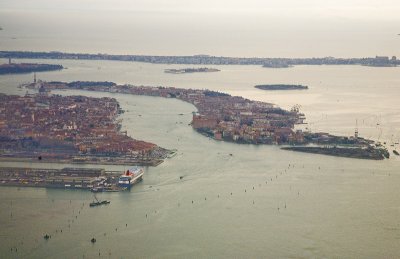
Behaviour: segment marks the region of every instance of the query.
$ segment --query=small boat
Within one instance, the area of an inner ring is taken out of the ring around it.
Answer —
[[[104,200],[105,201],[100,201],[92,202],[88,205],[91,207],[93,207],[97,206],[110,204],[110,201]]]
[[[93,207],[101,205],[101,203],[99,202],[92,202],[88,205],[91,207]]]
[[[89,205],[91,207],[95,207],[97,206],[110,204],[110,201],[105,200],[101,201],[98,200],[96,196],[94,196],[94,197],[96,201],[91,202]]]
[[[110,201],[108,201],[104,200],[104,201],[91,202],[89,205],[90,207],[94,207],[97,206],[110,204]]]

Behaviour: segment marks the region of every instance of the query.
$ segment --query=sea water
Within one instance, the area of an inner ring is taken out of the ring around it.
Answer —
[[[392,154],[391,158],[383,161],[371,161],[283,151],[277,146],[243,145],[216,141],[199,134],[188,125],[196,108],[190,104],[175,99],[80,91],[58,91],[61,95],[82,94],[95,97],[108,96],[116,98],[125,112],[122,116],[122,129],[134,138],[152,142],[169,149],[177,149],[177,155],[156,167],[145,168],[144,179],[129,192],[96,194],[98,198],[112,201],[108,206],[89,208],[89,204],[94,198],[92,193],[85,191],[0,187],[0,255],[5,258],[82,258],[105,257],[113,258],[156,257],[184,258],[195,257],[260,258],[295,257],[384,258],[398,256],[400,192],[399,158]],[[389,150],[398,148],[400,119],[398,98],[400,85],[399,68],[375,68],[356,66],[301,66],[285,69],[271,69],[254,66],[214,66],[222,72],[174,75],[162,72],[167,68],[180,68],[188,66],[111,61],[62,60],[17,60],[25,61],[63,64],[67,69],[61,71],[37,73],[38,79],[64,81],[88,80],[97,81],[113,81],[120,84],[163,86],[216,90],[258,101],[270,102],[287,109],[298,103],[307,119],[303,128],[343,135],[353,135],[357,126],[360,136],[387,143]],[[33,74],[0,76],[0,91],[9,94],[25,94],[25,89],[17,88],[21,83],[33,81]],[[304,84],[310,87],[307,91],[264,91],[255,89],[253,85],[270,83]],[[1,162],[2,166],[62,168],[71,165]],[[109,169],[123,171],[123,166],[103,166]],[[52,236],[47,242],[43,237],[46,233]],[[98,241],[93,244],[89,241],[94,237]]]

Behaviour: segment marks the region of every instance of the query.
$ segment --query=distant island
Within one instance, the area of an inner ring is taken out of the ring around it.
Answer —
[[[290,65],[285,62],[269,62],[264,64],[263,63],[263,67],[268,68],[286,68],[293,67],[293,65]]]
[[[205,68],[193,68],[175,69],[165,69],[164,72],[167,73],[177,74],[194,73],[213,72],[217,72],[221,71],[219,69],[211,68],[203,67]]]
[[[308,89],[308,86],[299,85],[281,84],[267,84],[265,85],[256,85],[255,88],[263,90],[303,90]]]
[[[43,92],[58,89],[73,89],[150,96],[157,96],[167,98],[175,98],[193,104],[199,112],[193,114],[191,125],[194,130],[210,138],[217,140],[245,144],[273,144],[291,146],[290,150],[353,158],[374,159],[384,159],[389,156],[387,149],[371,140],[358,137],[358,132],[353,136],[336,136],[321,132],[313,133],[294,129],[295,124],[301,124],[305,118],[296,106],[289,110],[285,110],[268,103],[254,101],[220,92],[208,90],[175,88],[175,87],[118,85],[111,82],[40,82],[39,89],[37,84],[28,84],[24,86],[31,89],[38,89]],[[318,147],[318,149],[308,149],[310,145]]]
[[[17,74],[22,73],[41,72],[48,71],[63,70],[63,65],[49,64],[26,63],[11,63],[11,61],[8,62],[10,63],[0,65],[0,75],[7,74]]]

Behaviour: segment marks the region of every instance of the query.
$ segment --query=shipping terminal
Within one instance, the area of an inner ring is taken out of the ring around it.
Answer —
[[[0,186],[34,187],[71,189],[85,189],[94,192],[116,192],[130,189],[134,184],[141,181],[145,170],[141,167],[133,167],[125,171],[105,171],[104,169],[96,168],[74,168],[52,169],[26,168],[9,167],[7,168],[0,168]]]

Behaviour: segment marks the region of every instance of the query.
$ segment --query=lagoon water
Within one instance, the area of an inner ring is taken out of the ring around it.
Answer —
[[[188,125],[195,107],[179,100],[127,95],[78,91],[59,91],[60,94],[83,94],[93,96],[110,96],[116,98],[126,112],[121,116],[123,128],[133,137],[155,143],[163,147],[178,150],[178,155],[156,167],[146,168],[144,180],[129,192],[97,194],[99,198],[110,200],[111,204],[103,207],[89,208],[94,195],[85,191],[20,188],[0,188],[0,255],[5,258],[165,258],[211,257],[266,258],[393,258],[399,256],[400,222],[399,157],[393,156],[385,161],[370,161],[282,151],[276,146],[241,145],[215,141],[198,134]],[[163,73],[164,68],[179,68],[183,66],[110,61],[35,60],[35,62],[59,63],[68,68],[62,71],[38,73],[38,79],[64,81],[87,80],[104,80],[135,85],[173,86],[188,88],[207,88],[266,102],[271,102],[288,109],[298,103],[307,118],[307,129],[344,135],[353,135],[357,122],[360,136],[386,142],[389,149],[399,149],[400,127],[400,88],[399,68],[375,68],[356,66],[300,66],[287,69],[271,69],[254,66],[216,66],[222,72],[177,75]],[[3,93],[24,94],[26,90],[18,88],[19,84],[33,80],[33,74],[0,76],[0,89]],[[291,83],[309,85],[309,91],[265,91],[254,89],[254,84]],[[57,168],[70,165],[53,164],[5,163],[1,166],[35,166]],[[42,237],[47,233],[53,236],[47,242]],[[123,171],[122,166],[106,167]],[[94,245],[90,241],[92,236],[98,240]]]

